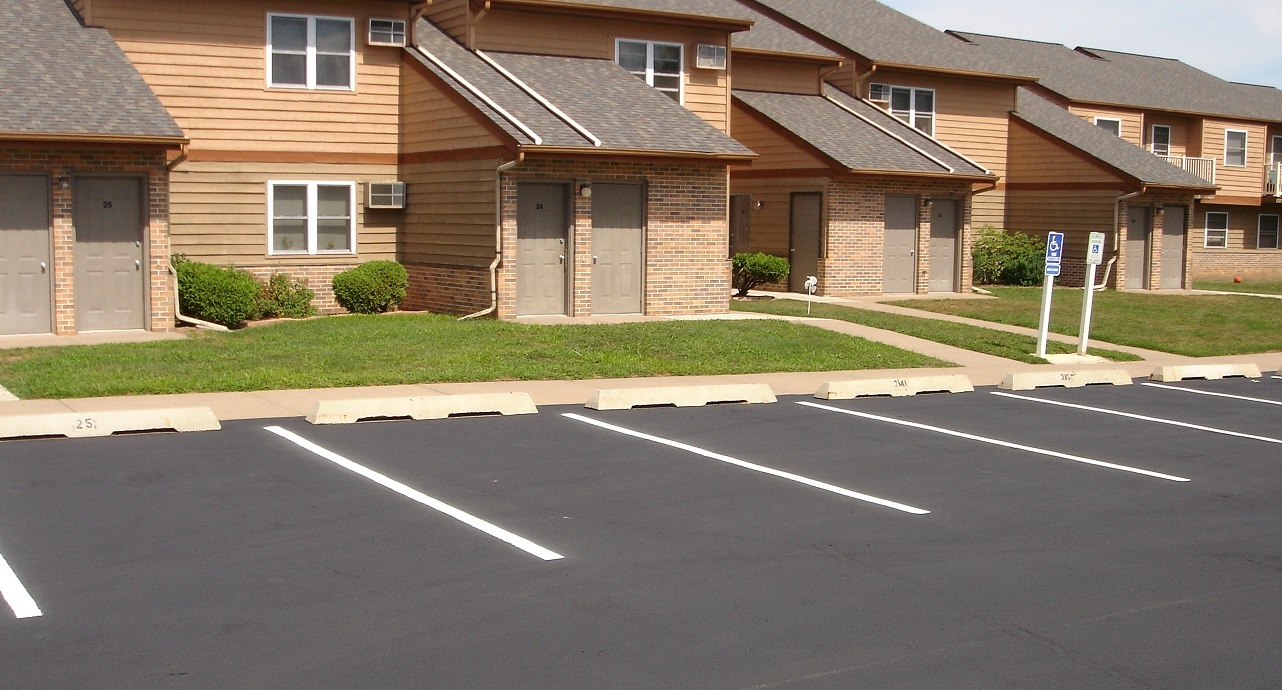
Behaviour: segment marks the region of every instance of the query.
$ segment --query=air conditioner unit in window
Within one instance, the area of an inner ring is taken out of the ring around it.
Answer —
[[[405,20],[378,19],[370,18],[367,44],[374,46],[389,46],[404,47],[406,43],[406,24]]]
[[[697,48],[696,67],[700,69],[721,70],[727,70],[727,50],[725,46],[714,45],[710,44],[699,44]]]
[[[869,92],[868,99],[879,104],[886,103],[888,104],[891,98],[891,88],[889,85],[880,83],[873,83],[869,85]]]
[[[398,181],[393,182],[366,182],[366,208],[377,209],[401,209],[405,207],[405,183]]]

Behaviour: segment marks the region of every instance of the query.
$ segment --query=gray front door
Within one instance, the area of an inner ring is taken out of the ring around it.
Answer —
[[[77,178],[74,182],[73,220],[75,227],[75,296],[77,329],[83,331],[140,329],[144,327],[146,275],[143,242],[142,183],[139,178]]]
[[[636,314],[642,312],[645,187],[639,184],[594,184],[592,200],[592,314]]]
[[[796,292],[805,292],[804,284],[808,276],[818,274],[823,209],[822,194],[817,192],[791,193],[790,222],[790,265],[789,290]]]
[[[743,194],[730,195],[730,223],[729,256],[750,251],[751,199],[751,195]]]
[[[567,243],[569,222],[568,207],[569,186],[561,183],[522,183],[518,185],[517,218],[517,288],[516,315],[555,315],[566,314],[567,270],[572,260]]]
[[[1161,287],[1165,289],[1179,289],[1183,287],[1186,228],[1186,209],[1181,206],[1167,206],[1163,211],[1163,232],[1161,270]]]
[[[1148,289],[1150,213],[1150,209],[1146,207],[1130,206],[1128,216],[1126,256],[1126,289]]]
[[[0,176],[0,335],[51,333],[51,294],[49,186],[48,178],[43,176]]]
[[[930,292],[957,292],[958,254],[957,248],[959,236],[958,202],[954,200],[945,200],[937,199],[932,201],[930,260]]]
[[[883,292],[891,294],[914,293],[916,289],[917,198],[910,196],[887,196],[885,203],[885,220],[883,258]]]

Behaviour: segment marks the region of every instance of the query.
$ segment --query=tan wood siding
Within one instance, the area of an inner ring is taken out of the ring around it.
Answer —
[[[855,78],[855,67],[852,61],[848,61],[838,69],[825,77],[826,82],[845,92],[861,99],[865,94],[857,93]]]
[[[749,251],[789,258],[790,195],[795,192],[824,192],[827,182],[823,179],[772,179],[738,180],[731,177],[731,194],[751,194],[750,213]]]
[[[191,139],[193,149],[352,152],[393,154],[397,153],[400,48],[365,46],[368,18],[408,18],[408,5],[390,0],[315,1],[283,0],[269,5],[272,12],[351,17],[355,20],[356,91],[342,91],[266,88],[266,7],[260,1],[226,0],[216,3],[176,3],[165,0],[94,0],[95,22],[107,28]]]
[[[819,66],[811,63],[760,58],[735,54],[732,75],[733,88],[737,89],[804,94],[820,94]]]
[[[495,254],[495,172],[501,161],[495,159],[467,161],[417,164],[404,166],[402,173],[408,186],[402,252],[404,261],[482,267],[488,266]]]
[[[1086,155],[1055,143],[1020,122],[1012,125],[1010,142],[1011,150],[1008,173],[1004,183],[1009,184],[1034,183],[1042,184],[1107,183],[1117,183],[1120,190],[1125,187],[1120,176],[1101,167]]]
[[[1189,151],[1193,132],[1192,121],[1188,118],[1158,113],[1156,114],[1146,114],[1144,130],[1144,146],[1146,150],[1152,151],[1152,131],[1154,125],[1164,125],[1170,127],[1171,132],[1170,141],[1170,156],[1198,157]],[[1197,132],[1197,137],[1201,138],[1200,127]],[[1200,151],[1200,145],[1194,149]]]
[[[406,153],[487,147],[500,144],[499,139],[477,121],[476,116],[447,96],[413,66],[405,64],[402,71],[401,96],[403,117],[401,123],[401,152]]]
[[[468,40],[468,31],[471,18],[469,7],[469,0],[435,0],[424,9],[423,16],[439,28],[465,44]]]
[[[1277,255],[1282,258],[1281,250],[1272,249],[1256,250],[1258,235],[1258,223],[1260,214],[1282,214],[1278,207],[1261,207],[1197,204],[1192,215],[1188,221],[1190,242],[1194,251],[1208,254],[1223,253],[1235,250],[1253,250],[1272,255]],[[1227,235],[1227,246],[1223,248],[1205,248],[1206,221],[1208,212],[1221,212],[1230,214]]]
[[[1006,218],[1006,191],[1001,189],[993,189],[973,196],[971,218],[973,228],[981,228],[987,226],[998,228],[1005,228]]]
[[[173,251],[196,259],[222,264],[254,265],[273,264],[331,264],[396,258],[396,239],[402,220],[402,210],[364,210],[364,182],[397,179],[397,166],[327,165],[321,173],[314,165],[291,164],[187,162],[170,174],[170,213]],[[276,180],[357,182],[357,255],[334,255],[267,257],[267,182]]]
[[[1267,144],[1266,137],[1267,127],[1263,124],[1239,122],[1206,118],[1204,122],[1202,146],[1204,157],[1216,158],[1216,183],[1221,187],[1216,196],[1261,196],[1264,190],[1264,179]],[[1225,130],[1247,131],[1247,154],[1245,167],[1230,167],[1225,164]]]
[[[748,113],[741,106],[735,106],[732,121],[732,129],[734,138],[758,154],[758,158],[754,160],[750,166],[737,167],[732,170],[814,169],[830,167],[830,162],[815,155],[809,150],[800,146]]]
[[[1137,146],[1143,146],[1147,138],[1143,133],[1143,114],[1139,111],[1123,109],[1094,107],[1090,106],[1071,105],[1069,110],[1075,114],[1093,124],[1096,118],[1121,119],[1121,138]]]
[[[1011,190],[1007,194],[1007,229],[1031,234],[1044,238],[1046,232],[1053,230],[1067,232],[1065,256],[1085,256],[1090,232],[1103,232],[1111,234],[1114,224],[1114,207],[1119,194],[1109,191]]]
[[[503,9],[493,10],[473,26],[475,47],[486,50],[558,55],[615,60],[615,40],[620,38],[684,44],[685,92],[683,105],[723,131],[729,131],[729,77],[726,71],[693,68],[698,43],[728,46],[728,35],[725,31],[611,19],[535,13]]]

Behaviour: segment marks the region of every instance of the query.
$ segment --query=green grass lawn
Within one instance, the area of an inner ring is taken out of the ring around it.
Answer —
[[[1110,291],[1095,294],[1091,340],[1192,356],[1205,356],[1282,351],[1282,300],[1228,295],[1165,295]],[[898,302],[901,306],[1035,328],[1038,324],[1042,288],[995,287],[990,289],[998,300],[927,300]],[[1057,288],[1054,294],[1051,331],[1077,336],[1083,292],[1079,289]]]
[[[1036,338],[985,328],[924,317],[904,316],[830,304],[818,303],[813,305],[811,316],[841,320],[904,334],[964,349],[1028,363],[1045,363],[1033,354],[1036,350]],[[796,316],[806,316],[806,304],[797,300],[778,299],[758,301],[736,301],[732,303],[732,310]],[[1091,348],[1088,353],[1117,361],[1137,361],[1139,357],[1126,353]],[[1051,341],[1047,343],[1047,353],[1054,354],[1075,352],[1075,346]]]
[[[1230,281],[1194,281],[1193,289],[1205,290],[1235,292],[1263,294],[1277,294],[1282,295],[1282,282],[1276,281],[1245,281],[1241,283],[1234,283]]]
[[[355,316],[288,322],[227,333],[195,332],[189,339],[138,344],[56,347],[0,351],[0,383],[21,398],[59,398],[138,394],[259,390],[468,381],[570,379],[949,366],[944,362],[896,348],[806,326],[776,321],[661,322],[613,325],[531,326],[488,320],[461,322],[447,316],[399,314],[368,317]]]

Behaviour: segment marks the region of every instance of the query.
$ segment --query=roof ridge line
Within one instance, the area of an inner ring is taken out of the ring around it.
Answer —
[[[589,140],[597,148],[602,147],[603,142],[590,131],[567,114],[545,97],[478,48],[471,51],[476,55],[545,108],[551,112],[582,136]]]

